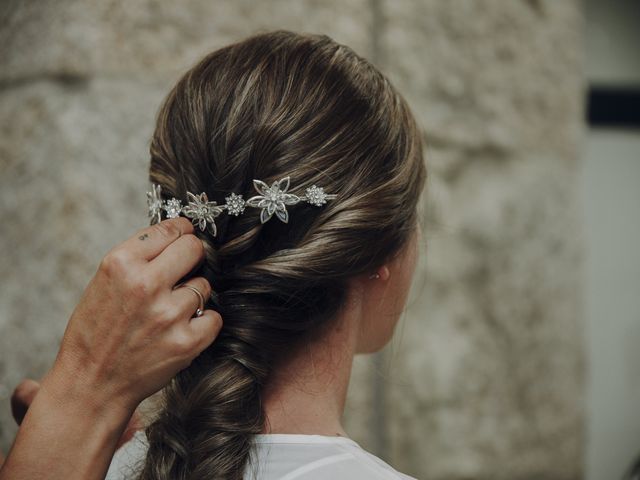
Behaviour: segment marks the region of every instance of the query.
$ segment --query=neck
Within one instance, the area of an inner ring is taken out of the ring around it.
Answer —
[[[359,324],[358,308],[351,308],[343,311],[335,323],[323,337],[301,347],[289,359],[274,370],[272,378],[263,391],[263,406],[267,419],[263,433],[286,433],[348,436],[342,425],[342,421],[357,339]]]

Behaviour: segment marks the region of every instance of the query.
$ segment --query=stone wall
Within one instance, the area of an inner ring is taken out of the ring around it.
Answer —
[[[582,21],[579,0],[447,1],[432,0],[264,1],[90,1],[24,2],[9,0],[0,5],[0,213],[3,220],[0,262],[0,430],[1,446],[6,452],[16,429],[10,418],[8,396],[21,377],[40,377],[52,362],[69,316],[104,253],[146,223],[147,151],[155,114],[163,96],[182,72],[206,52],[260,30],[277,28],[326,33],[374,61],[407,97],[424,130],[429,177],[422,210],[425,241],[407,311],[391,344],[377,356],[356,358],[346,413],[346,426],[355,440],[404,472],[421,479],[578,479],[582,475],[583,393],[582,231],[576,182],[583,124]]]

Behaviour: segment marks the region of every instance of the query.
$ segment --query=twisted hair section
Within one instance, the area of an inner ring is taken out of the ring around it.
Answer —
[[[207,306],[218,310],[225,322],[217,339],[163,390],[161,409],[146,430],[149,449],[138,479],[243,479],[246,474],[254,434],[270,432],[262,405],[262,393],[277,366],[312,338],[320,338],[345,304],[350,277],[378,267],[402,249],[416,226],[416,206],[426,179],[421,132],[405,100],[379,70],[348,47],[326,36],[278,30],[259,33],[210,53],[183,75],[162,103],[151,145],[150,181],[161,185],[165,197],[185,198],[187,191],[206,192],[209,199],[222,203],[230,191],[251,196],[253,177],[270,183],[289,174],[296,194],[315,183],[338,197],[320,207],[304,203],[289,206],[289,223],[273,219],[261,225],[258,211],[216,218],[217,236],[195,230],[206,243],[206,260],[192,276],[206,276],[216,293]]]

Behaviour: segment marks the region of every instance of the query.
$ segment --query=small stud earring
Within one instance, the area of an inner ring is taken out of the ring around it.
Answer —
[[[380,278],[380,275],[377,273],[373,273],[375,274],[371,274],[368,278],[372,279],[375,278]]]

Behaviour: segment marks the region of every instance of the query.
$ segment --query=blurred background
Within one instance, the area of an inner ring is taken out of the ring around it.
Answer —
[[[421,209],[428,249],[423,249],[407,309],[393,341],[378,355],[356,357],[345,416],[347,430],[357,442],[401,471],[421,479],[619,479],[640,452],[640,6],[638,0],[268,0],[17,1],[0,2],[0,450],[7,452],[17,428],[10,416],[9,396],[22,377],[40,378],[53,362],[67,321],[104,253],[147,223],[148,144],[159,103],[183,71],[208,52],[257,31],[284,28],[302,32],[325,33],[373,61],[406,96],[424,130],[429,177]]]

